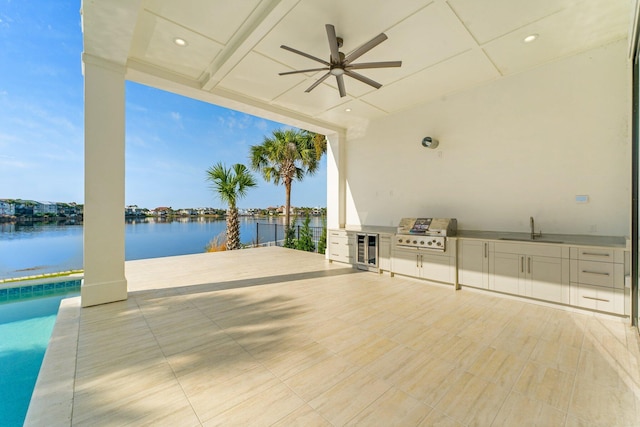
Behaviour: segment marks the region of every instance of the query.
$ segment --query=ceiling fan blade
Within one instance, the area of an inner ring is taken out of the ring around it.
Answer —
[[[319,68],[300,70],[292,71],[279,73],[279,75],[287,75],[301,73],[314,72],[316,71],[329,70],[329,68],[325,67],[321,68]]]
[[[402,65],[402,61],[389,61],[385,62],[372,62],[366,63],[350,64],[345,68],[352,69],[359,69],[378,68],[395,67],[399,67]]]
[[[326,74],[321,77],[304,92],[308,92],[307,93],[311,91],[321,83],[332,74],[329,72],[326,73]]]
[[[327,66],[331,66],[331,64],[330,63],[326,61],[306,53],[290,47],[284,45],[280,45],[281,48],[300,55],[308,58],[321,63]]]
[[[330,24],[326,24],[326,30],[330,48],[331,56],[331,62],[336,64],[340,63],[340,59],[338,43],[334,26]]]
[[[381,43],[387,39],[387,37],[383,32],[355,50],[346,57],[345,60],[348,63],[356,59],[373,48]]]
[[[346,96],[346,93],[344,81],[344,76],[342,75],[337,75],[336,78],[340,95],[340,97],[342,97]]]
[[[381,84],[370,79],[358,73],[353,72],[351,71],[345,70],[345,74],[360,81],[369,85],[377,89],[378,89],[383,86]]]

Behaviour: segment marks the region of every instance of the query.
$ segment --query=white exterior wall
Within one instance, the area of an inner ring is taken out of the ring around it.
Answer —
[[[536,219],[536,228],[548,233],[612,235],[630,235],[630,136],[631,88],[626,41],[621,41],[432,102],[420,107],[371,123],[364,136],[346,141],[346,224],[395,226],[402,216],[456,217],[460,228],[503,231],[529,231],[529,216]],[[426,136],[438,138],[441,145],[436,149],[424,149],[420,141]],[[589,203],[575,203],[575,195],[589,195]],[[329,192],[335,191],[335,183],[330,182]]]

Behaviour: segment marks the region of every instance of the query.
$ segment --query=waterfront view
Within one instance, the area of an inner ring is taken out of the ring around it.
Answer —
[[[7,223],[0,223],[0,279],[20,277],[80,269],[83,265],[83,225],[63,222]],[[180,218],[166,219],[144,218],[126,221],[125,232],[125,260],[130,260],[180,255],[203,253],[208,243],[227,229],[225,219],[201,218]],[[267,224],[276,225],[284,223],[282,217],[255,218],[251,217],[240,217],[241,242],[248,245],[256,242],[257,224]],[[260,228],[260,244],[274,239],[269,226],[265,225]],[[315,227],[322,227],[322,217],[312,217],[310,226]],[[298,218],[298,225],[303,219]]]

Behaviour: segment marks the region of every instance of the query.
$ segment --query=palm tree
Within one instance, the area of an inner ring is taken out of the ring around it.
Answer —
[[[285,231],[290,228],[290,208],[291,186],[294,180],[302,180],[305,175],[312,175],[317,171],[322,155],[326,150],[326,141],[323,147],[321,141],[325,140],[323,136],[315,142],[316,134],[308,131],[288,129],[284,130],[280,129],[272,131],[272,137],[265,137],[261,145],[250,146],[250,161],[253,169],[260,172],[266,181],[270,181],[277,185],[284,183],[286,195],[285,212]]]
[[[228,205],[227,218],[226,217],[227,235],[226,250],[232,250],[240,248],[240,232],[239,227],[238,212],[236,203],[238,199],[245,197],[248,189],[256,186],[257,184],[254,177],[245,165],[241,164],[235,164],[230,168],[226,168],[223,164],[219,162],[207,170],[207,180],[212,182],[211,188],[217,195],[220,200]]]

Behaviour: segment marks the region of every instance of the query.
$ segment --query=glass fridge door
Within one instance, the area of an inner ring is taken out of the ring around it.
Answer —
[[[367,259],[368,264],[373,266],[377,266],[377,235],[367,235],[367,245],[368,261]]]
[[[357,237],[357,263],[364,264],[366,263],[366,236],[362,234],[358,234]]]

